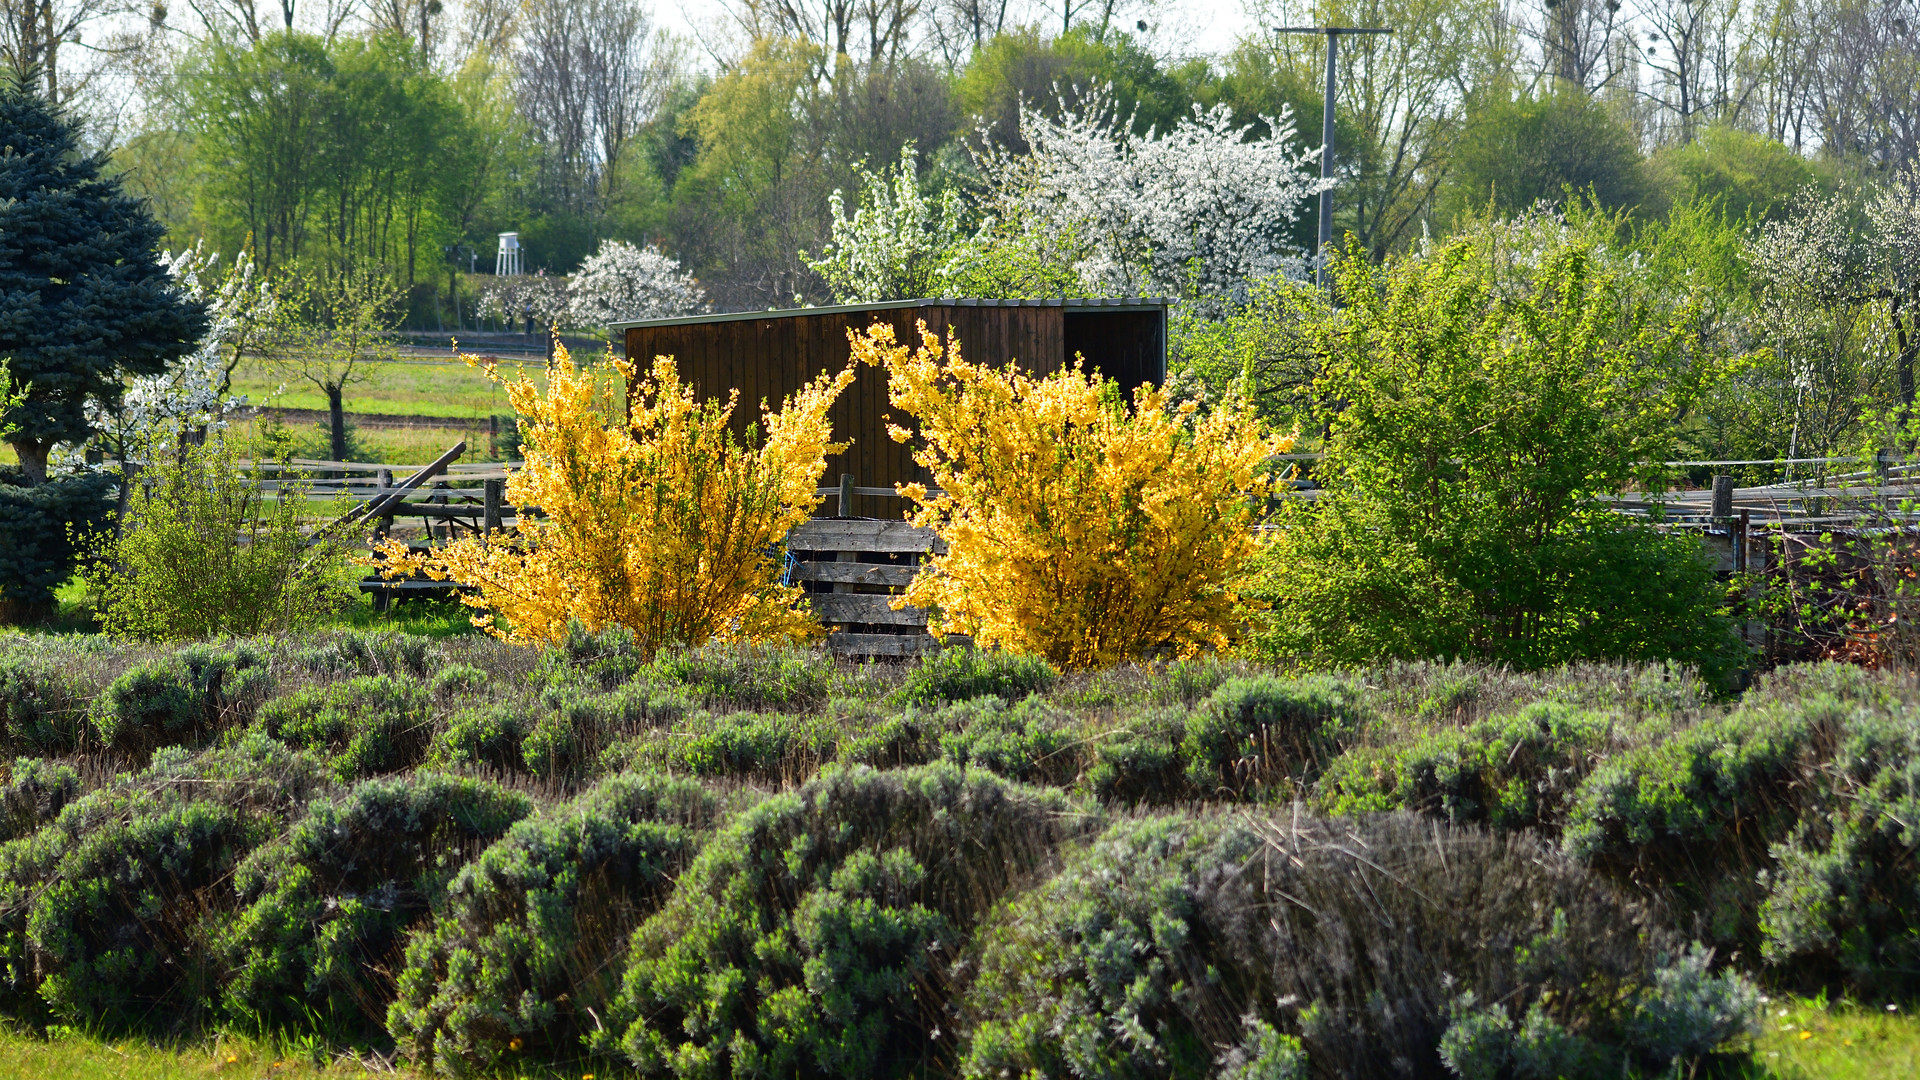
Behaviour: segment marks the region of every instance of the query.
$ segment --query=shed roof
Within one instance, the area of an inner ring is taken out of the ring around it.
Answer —
[[[610,333],[636,327],[674,326],[794,317],[845,314],[916,307],[1042,307],[1097,308],[1117,311],[1163,309],[1174,303],[1173,299],[1161,297],[994,299],[950,298],[921,298],[842,305],[751,311],[615,322],[608,325]]]

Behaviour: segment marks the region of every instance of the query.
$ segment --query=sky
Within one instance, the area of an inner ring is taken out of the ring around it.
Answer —
[[[1164,0],[1158,17],[1166,21],[1172,38],[1186,41],[1177,51],[1183,55],[1219,55],[1229,51],[1237,39],[1253,27],[1255,21],[1247,14],[1245,0]],[[725,9],[721,0],[657,0],[656,17],[660,27],[699,40],[698,28],[712,25],[725,19]]]

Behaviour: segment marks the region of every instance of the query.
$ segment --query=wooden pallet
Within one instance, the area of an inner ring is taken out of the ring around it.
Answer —
[[[939,639],[926,632],[927,613],[918,607],[893,608],[892,599],[909,584],[927,556],[945,551],[932,530],[914,527],[903,520],[815,518],[793,529],[787,537],[788,550],[797,560],[791,578],[805,585],[816,616],[829,627],[829,645],[837,655],[904,657],[938,651],[945,644],[964,644],[959,638]]]

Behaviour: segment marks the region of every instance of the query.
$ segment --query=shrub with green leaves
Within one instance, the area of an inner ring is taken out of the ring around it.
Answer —
[[[503,771],[516,771],[524,768],[523,745],[536,723],[527,704],[516,702],[490,702],[467,707],[453,713],[435,733],[426,761],[427,766],[444,769],[465,769],[485,767]]]
[[[991,696],[1011,701],[1048,690],[1058,678],[1058,673],[1044,658],[1014,654],[996,650],[979,650],[967,648],[949,648],[923,656],[908,672],[897,693],[900,701],[927,704]]]
[[[1189,709],[1178,707],[1147,708],[1130,716],[1096,742],[1093,749],[1093,762],[1087,772],[1087,786],[1101,801],[1125,804],[1165,804],[1188,798],[1188,761],[1181,751],[1191,720]]]
[[[1698,350],[1700,310],[1691,304],[1655,305],[1635,289],[1628,270],[1588,235],[1545,222],[1490,226],[1381,265],[1356,255],[1334,263],[1335,303],[1303,329],[1303,344],[1322,366],[1313,384],[1313,423],[1325,424],[1324,457],[1313,470],[1320,497],[1287,506],[1285,527],[1261,555],[1262,597],[1273,603],[1254,650],[1270,659],[1321,664],[1374,664],[1386,659],[1470,657],[1534,668],[1584,659],[1684,662],[1723,686],[1747,655],[1723,610],[1726,595],[1696,538],[1633,524],[1600,501],[1632,486],[1658,490],[1683,416],[1712,376],[1714,359]]]
[[[693,707],[684,694],[662,689],[647,681],[635,680],[603,693],[586,692],[566,686],[549,686],[541,699],[548,709],[537,714],[522,741],[521,754],[526,769],[545,777],[576,776],[595,765],[606,751],[622,739],[682,720]]]
[[[1568,807],[1562,845],[1571,856],[1619,880],[1631,880],[1671,904],[1675,917],[1693,921],[1690,931],[1716,943],[1757,947],[1758,872],[1768,866],[1770,844],[1785,840],[1816,792],[1798,781],[1838,738],[1856,709],[1830,697],[1820,696],[1791,703],[1767,703],[1678,728],[1669,735],[1608,756],[1581,782]]]
[[[430,638],[392,630],[357,630],[335,629],[302,640],[307,643],[292,649],[288,658],[291,665],[317,675],[388,675],[428,678],[447,660],[443,645]]]
[[[403,769],[421,763],[432,740],[432,697],[428,689],[417,682],[391,675],[358,676],[342,682],[307,687],[261,706],[257,723],[269,735],[289,745],[314,751],[328,760],[336,776],[343,781]]]
[[[311,626],[352,601],[342,579],[347,555],[336,539],[310,535],[303,529],[306,499],[296,484],[271,501],[240,462],[235,449],[217,439],[174,458],[157,454],[132,488],[118,530],[96,533],[82,575],[103,627],[111,634],[162,640],[189,640],[219,635],[282,632]]]
[[[1646,912],[1531,837],[1491,835],[1399,814],[1336,821],[1177,814],[1123,821],[1109,829],[1050,882],[1015,900],[979,932],[977,974],[967,992],[964,1014],[971,1017],[958,1070],[969,1078],[1033,1075],[1153,1078],[1209,1074],[1218,1065],[1243,1075],[1252,1062],[1298,1070],[1302,1054],[1316,1076],[1444,1076],[1443,1057],[1465,1060],[1471,1045],[1495,1044],[1522,1021],[1533,1049],[1557,1043],[1569,1076],[1619,1075],[1623,1065],[1665,1070],[1674,1057],[1694,1058],[1747,1029],[1752,1012],[1715,1012],[1711,1005],[1749,993],[1738,980],[1703,977],[1671,991],[1661,984],[1663,936]],[[1475,1000],[1496,1009],[1459,1031]],[[1656,1037],[1639,1032],[1657,1021],[1665,1024]]]
[[[1404,809],[1436,816],[1455,824],[1482,823],[1498,829],[1541,828],[1558,832],[1568,800],[1603,750],[1616,718],[1552,702],[1536,702],[1511,715],[1491,718],[1462,727],[1431,730],[1383,745],[1354,748],[1336,759],[1320,780],[1316,802],[1326,811],[1337,815]]]
[[[679,686],[708,707],[724,705],[750,709],[797,709],[822,704],[828,697],[832,667],[821,655],[803,649],[712,643],[698,648],[661,650],[645,669],[645,676],[656,683]]]
[[[6,1012],[20,1020],[51,1020],[105,1030],[186,1031],[207,1019],[218,978],[209,941],[217,918],[236,907],[231,875],[250,850],[273,837],[326,779],[318,764],[269,739],[250,734],[229,747],[192,754],[179,747],[162,747],[148,767],[72,801],[44,829],[0,847],[0,959],[4,959]]]
[[[243,725],[270,690],[273,681],[266,651],[243,641],[228,647],[205,644],[188,645],[165,657],[141,665],[120,676],[95,700],[91,721],[100,742],[111,749],[140,758],[162,746],[200,744],[225,727]]]
[[[455,876],[433,918],[411,935],[399,974],[396,1000],[387,1014],[388,1031],[406,1057],[444,1071],[493,1067],[512,1053],[566,1057],[579,1052],[581,1034],[598,1026],[617,990],[628,933],[670,892],[674,875],[692,858],[715,810],[714,798],[695,783],[646,774],[625,774],[608,779],[576,799],[519,822]]]
[[[1073,716],[1049,705],[1044,698],[1034,694],[1011,706],[998,697],[980,697],[951,705],[943,712],[949,726],[959,728],[940,738],[941,756],[957,764],[979,766],[1011,780],[1069,785],[1081,771],[1081,739]]]
[[[228,1011],[257,1029],[316,1027],[333,1035],[361,1040],[381,1034],[403,959],[404,932],[443,898],[448,881],[476,854],[532,810],[531,799],[483,781],[425,772],[364,781],[345,795],[316,801],[285,835],[255,851],[237,870],[233,881],[243,909],[221,935],[220,948],[227,972],[221,998]]]
[[[13,762],[4,785],[0,783],[0,842],[11,841],[31,834],[53,819],[82,793],[81,776],[71,765],[34,758],[19,758]]]
[[[738,712],[714,716],[704,714],[693,723],[691,733],[671,735],[664,748],[664,763],[674,770],[701,776],[737,776],[794,782],[803,781],[834,756],[838,731],[830,719],[775,713]]]
[[[643,1072],[687,1077],[721,1075],[826,1075],[861,1078],[897,1075],[931,1064],[949,1045],[942,1034],[944,966],[957,956],[973,925],[996,901],[1049,864],[1060,838],[1074,829],[1058,794],[1013,785],[983,771],[940,764],[888,773],[857,767],[831,769],[799,790],[770,797],[725,826],[686,872],[669,903],[634,934],[619,999],[595,1048],[620,1051]]]
[[[1187,760],[1188,782],[1202,795],[1223,791],[1241,794],[1283,779],[1302,777],[1330,758],[1339,739],[1357,723],[1358,711],[1351,687],[1330,676],[1310,676],[1293,679],[1257,676],[1226,680],[1190,713],[1180,751]]]
[[[11,748],[34,753],[58,753],[70,751],[82,743],[87,727],[86,718],[93,690],[70,667],[49,656],[11,652],[0,656],[0,726]]]
[[[1862,713],[1851,720],[1834,756],[1819,773],[1827,788],[1818,810],[1804,815],[1788,838],[1771,849],[1775,865],[1760,876],[1768,891],[1758,913],[1763,958],[1783,974],[1809,987],[1839,985],[1874,994],[1910,995],[1920,987],[1920,818],[1920,715],[1910,707],[1888,714]]]

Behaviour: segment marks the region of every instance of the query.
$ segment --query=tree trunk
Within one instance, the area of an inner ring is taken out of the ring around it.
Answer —
[[[348,454],[343,404],[343,386],[326,386],[329,409],[330,453],[333,460],[345,461]]]
[[[22,469],[26,475],[26,486],[38,486],[46,481],[48,462],[51,445],[48,441],[30,439],[8,440],[15,451]]]

